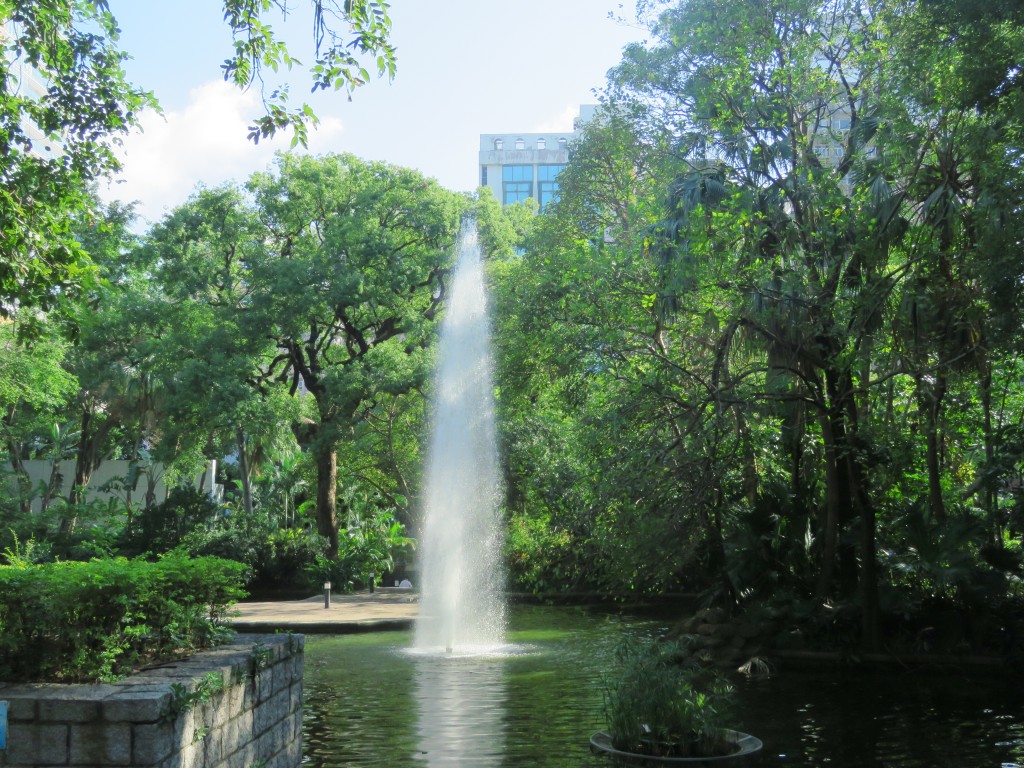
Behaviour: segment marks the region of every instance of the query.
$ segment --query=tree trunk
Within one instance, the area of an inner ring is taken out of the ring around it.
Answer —
[[[147,472],[147,483],[145,496],[144,507],[147,510],[151,509],[156,503],[156,493],[157,479],[151,467],[149,472]]]
[[[51,466],[50,475],[41,502],[40,511],[45,513],[54,497],[58,494],[63,483],[64,477],[61,471],[61,455],[60,444],[55,449],[55,455],[51,461]]]
[[[862,499],[859,503],[861,560],[860,591],[862,611],[862,632],[864,649],[868,651],[877,651],[880,644],[879,605],[875,533],[876,522],[873,507]]]
[[[755,451],[742,413],[739,407],[735,407],[736,426],[737,438],[740,444],[741,456],[741,471],[743,494],[748,503],[752,505],[756,502],[759,491],[759,477],[757,469]]]
[[[31,510],[32,483],[31,478],[23,462],[21,447],[13,437],[8,437],[7,444],[10,464],[17,479],[19,498],[18,502],[20,510],[23,514],[28,514]],[[12,407],[4,420],[9,429],[13,424],[15,411]]]
[[[926,450],[926,463],[929,491],[929,508],[934,520],[944,524],[946,516],[941,484],[941,465],[939,453],[939,443],[938,424],[943,399],[946,392],[946,381],[944,376],[939,375],[933,385],[929,385],[922,381],[918,380],[919,396],[919,408],[925,422]]]
[[[980,397],[983,410],[983,431],[984,449],[986,465],[990,468],[994,465],[995,452],[992,417],[992,368],[986,359],[981,365]],[[990,527],[990,535],[993,543],[1002,546],[1002,522],[999,518],[995,492],[992,482],[986,482],[982,489],[982,506],[986,512]]]
[[[795,500],[804,499],[804,489],[803,440],[805,429],[806,408],[803,403],[795,402],[783,403],[783,413],[781,421],[781,441],[787,457],[788,470],[790,475],[790,490]]]
[[[336,559],[339,551],[339,530],[337,514],[337,455],[333,448],[322,447],[318,449],[316,456],[317,468],[317,514],[318,532],[329,540],[329,547],[327,555],[331,560]]]
[[[859,592],[862,614],[862,642],[865,651],[876,651],[880,643],[880,631],[877,565],[876,558],[876,519],[868,488],[867,472],[865,471],[858,429],[858,411],[851,386],[843,389],[846,394],[843,404],[846,417],[846,448],[843,454],[851,502],[860,524],[859,537],[860,555]]]
[[[253,513],[253,506],[251,488],[251,472],[247,452],[247,441],[242,426],[238,425],[236,432],[237,443],[239,454],[239,466],[242,484],[243,500],[243,509],[248,519],[252,519]],[[211,479],[211,489],[213,486],[213,479]]]
[[[76,456],[74,474],[68,500],[71,505],[81,504],[85,499],[85,490],[89,483],[92,475],[99,465],[99,443],[103,436],[94,427],[94,415],[86,402],[82,405],[81,420],[81,427]],[[60,529],[61,533],[73,531],[77,521],[76,515],[61,520]]]
[[[815,593],[819,600],[829,596],[834,579],[838,539],[840,495],[838,469],[835,440],[831,421],[827,412],[823,410],[820,414],[820,422],[824,447],[825,481],[825,516],[820,525],[818,535],[822,542],[819,578]]]
[[[852,495],[856,490],[851,484],[851,478],[846,466],[852,449],[847,419],[850,411],[845,404],[856,406],[852,401],[852,388],[847,375],[828,370],[825,375],[826,403],[819,416],[825,455],[826,505],[826,517],[820,534],[823,538],[822,566],[816,591],[818,598],[829,596],[838,564],[840,592],[845,595],[853,594],[857,581],[857,564],[855,547],[840,541],[839,531],[855,517]]]

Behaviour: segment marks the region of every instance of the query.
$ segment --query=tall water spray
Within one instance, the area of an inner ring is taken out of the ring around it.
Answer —
[[[425,518],[419,546],[421,599],[415,634],[416,649],[468,654],[504,643],[505,626],[504,573],[501,564],[503,533],[500,518],[501,491],[495,430],[489,326],[482,262],[475,226],[467,222],[460,236],[458,261],[450,291],[447,312],[442,323],[433,408],[433,432],[425,479]]]

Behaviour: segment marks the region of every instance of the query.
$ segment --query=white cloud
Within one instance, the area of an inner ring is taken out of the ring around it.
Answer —
[[[561,112],[554,116],[543,119],[531,128],[531,132],[538,133],[563,133],[572,131],[575,119],[578,117],[580,109],[580,103],[566,105]]]
[[[211,81],[191,90],[187,104],[180,110],[169,110],[163,115],[148,110],[141,117],[141,130],[126,137],[119,152],[124,168],[115,181],[100,191],[106,200],[138,201],[137,211],[144,223],[157,221],[173,207],[182,203],[199,183],[210,187],[230,180],[243,181],[252,173],[269,167],[275,151],[290,148],[290,133],[254,144],[247,139],[248,127],[253,117],[262,112],[256,93],[242,91],[222,81]],[[323,151],[344,130],[341,121],[335,118],[322,118],[319,127],[310,133],[309,152]]]

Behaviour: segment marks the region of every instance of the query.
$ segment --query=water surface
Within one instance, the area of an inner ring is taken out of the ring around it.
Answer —
[[[377,768],[485,766],[508,768],[611,768],[609,761],[589,754],[588,735],[602,727],[601,679],[623,634],[655,635],[663,628],[662,622],[576,608],[520,607],[512,611],[507,647],[499,653],[451,657],[410,653],[410,633],[306,637],[305,764],[319,768]],[[1011,768],[1024,765],[1024,693],[1001,681],[911,673],[865,676],[783,670],[767,681],[736,677],[738,725],[766,742],[759,765],[843,768]]]

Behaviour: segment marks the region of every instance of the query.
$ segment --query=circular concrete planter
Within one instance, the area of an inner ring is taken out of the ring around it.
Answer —
[[[607,754],[620,764],[643,766],[696,766],[713,765],[717,766],[743,760],[760,751],[763,745],[762,741],[749,734],[731,730],[727,732],[737,745],[738,749],[726,755],[703,757],[662,757],[622,751],[614,748],[610,734],[605,731],[596,732],[590,739],[591,751],[595,754]]]

